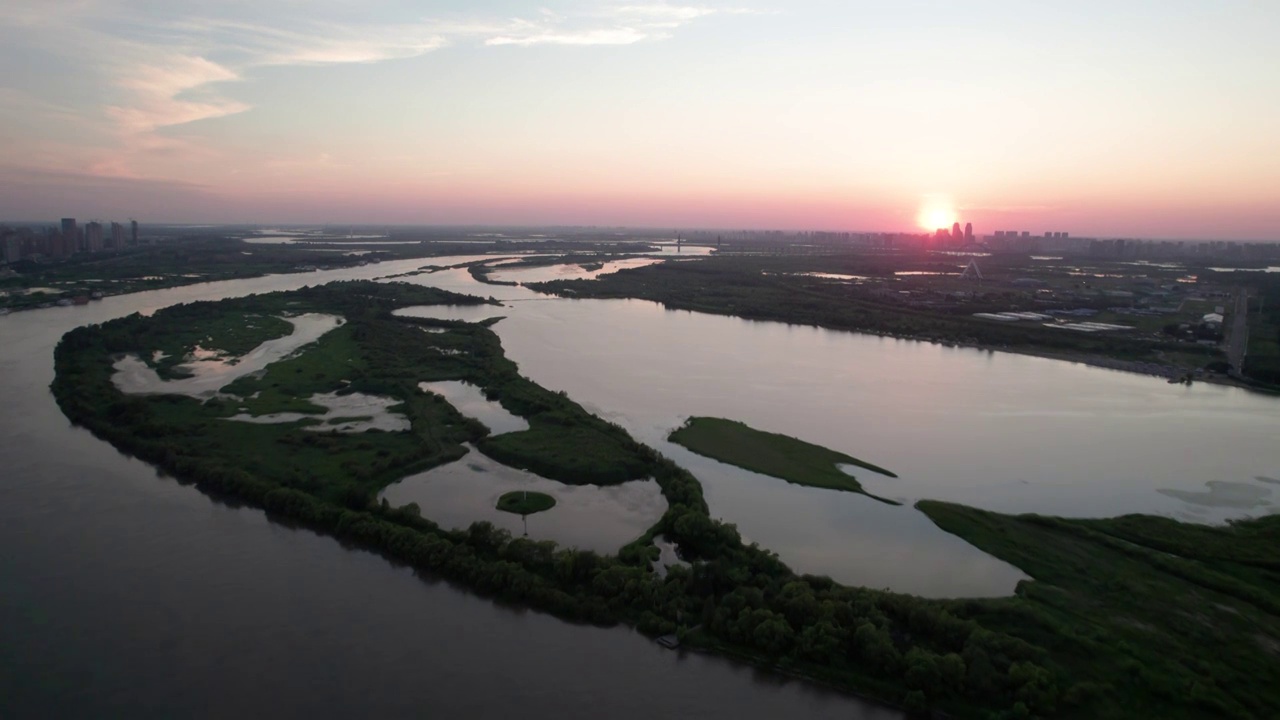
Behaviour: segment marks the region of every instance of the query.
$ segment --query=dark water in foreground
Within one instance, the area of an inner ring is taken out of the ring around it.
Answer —
[[[0,717],[487,717],[888,718],[897,715],[839,695],[713,658],[668,652],[629,630],[573,626],[539,614],[510,610],[439,583],[431,584],[368,553],[343,548],[333,540],[269,522],[260,511],[223,506],[70,426],[48,394],[53,344],[70,327],[179,302],[295,287],[331,279],[370,277],[423,264],[413,261],[344,271],[206,285],[111,298],[84,308],[56,308],[0,318],[0,624]]]

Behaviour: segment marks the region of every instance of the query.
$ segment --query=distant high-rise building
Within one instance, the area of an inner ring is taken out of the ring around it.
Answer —
[[[0,238],[0,253],[3,257],[4,262],[9,263],[14,263],[19,261],[22,256],[22,238],[15,232],[4,232],[2,238]]]
[[[959,222],[955,222],[952,227],[951,234],[953,240],[959,241],[963,239],[963,234]]]
[[[124,226],[116,222],[111,222],[111,249],[118,251],[124,247],[125,241],[125,237]]]
[[[970,243],[974,241],[973,227],[971,222],[967,222],[964,227],[964,237],[966,242]]]
[[[131,246],[138,246],[138,222],[135,220],[131,220]]]
[[[1025,238],[1030,238],[1031,234],[1030,231],[1022,231],[1022,237]]]
[[[52,257],[56,257],[62,255],[63,245],[63,235],[56,227],[49,227],[46,231],[45,236],[37,251],[45,255]]]
[[[85,249],[90,252],[100,252],[103,248],[103,229],[101,223],[95,222],[88,222],[85,227]]]
[[[61,223],[62,242],[59,255],[69,255],[79,251],[79,233],[75,218],[62,218]]]

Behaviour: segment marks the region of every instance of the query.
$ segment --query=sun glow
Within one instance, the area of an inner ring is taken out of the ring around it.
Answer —
[[[950,229],[957,220],[957,215],[949,198],[937,196],[926,196],[918,214],[917,220],[921,228],[931,231],[943,228]]]

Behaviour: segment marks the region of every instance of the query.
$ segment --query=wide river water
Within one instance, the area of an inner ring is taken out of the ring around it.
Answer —
[[[773,550],[797,570],[827,575],[846,583],[938,596],[994,596],[1011,592],[1023,574],[935,527],[910,504],[921,498],[949,500],[999,511],[1100,517],[1142,512],[1207,523],[1271,513],[1280,487],[1280,401],[1244,389],[1206,384],[1172,385],[1158,378],[1033,357],[665,309],[652,302],[549,299],[521,287],[479,285],[462,269],[412,277],[413,281],[504,300],[505,308],[425,308],[407,313],[470,320],[505,316],[494,328],[523,373],[549,389],[560,390],[690,469],[702,482],[713,515],[737,524],[745,538]],[[695,415],[722,416],[833,448],[892,470],[899,479],[858,471],[869,492],[905,502],[897,508],[857,494],[799,487],[702,458],[666,441],[671,430]]]
[[[0,459],[0,715],[427,715],[486,717],[688,716],[693,717],[890,717],[857,701],[706,657],[669,653],[628,630],[581,627],[495,605],[314,534],[269,522],[261,512],[216,503],[69,425],[48,393],[53,345],[71,327],[178,303],[399,273],[437,261],[411,260],[349,269],[190,286],[0,317],[0,405],[5,409]],[[479,285],[462,270],[415,276],[408,280],[510,301],[496,327],[507,353],[532,380],[570,396],[686,466],[702,481],[712,511],[801,571],[826,573],[846,582],[934,595],[996,595],[1008,592],[1021,574],[933,527],[909,502],[927,496],[1000,510],[1100,516],[1142,511],[1207,522],[1270,512],[1280,472],[1280,405],[1272,398],[1218,385],[1175,386],[1147,377],[1034,358],[674,311],[647,302],[554,300],[517,287]],[[849,493],[802,488],[705,460],[665,441],[666,434],[690,415],[722,415],[830,447],[894,470],[898,480],[858,473],[871,492],[908,502],[896,508]]]
[[[81,307],[55,308],[0,316],[0,717],[5,718],[90,717],[278,717],[657,718],[899,718],[896,712],[713,657],[667,651],[628,629],[576,626],[536,613],[504,607],[313,533],[270,522],[262,512],[215,502],[70,425],[51,398],[52,351],[59,337],[72,327],[195,300],[206,300],[411,270],[430,261],[414,260],[343,270],[208,284],[115,297]]]

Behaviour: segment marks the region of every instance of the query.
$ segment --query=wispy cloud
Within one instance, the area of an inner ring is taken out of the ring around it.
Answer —
[[[388,25],[349,25],[320,20],[289,24],[287,28],[275,25],[220,18],[194,17],[170,21],[154,28],[156,41],[171,44],[202,45],[208,54],[225,54],[236,58],[236,63],[243,68],[286,65],[316,65],[342,63],[367,63],[416,57],[448,45],[451,37],[467,32],[479,32],[482,26],[415,23]]]
[[[684,6],[676,6],[665,4],[633,5],[622,6],[616,9],[617,14],[626,17],[641,18],[663,23],[685,23],[706,16],[714,14],[719,11],[706,7]]]
[[[484,38],[484,44],[489,46],[512,45],[522,46],[543,45],[625,45],[646,41],[661,40],[671,37],[671,31],[698,19],[719,13],[732,13],[736,10],[719,10],[707,7],[653,3],[655,4],[610,6],[577,16],[564,16],[546,11],[536,18],[511,20],[508,28]]]
[[[1059,210],[1059,207],[1048,205],[992,205],[988,206],[978,205],[967,205],[958,209],[965,211],[985,212],[1014,214],[1021,213],[1040,213]]]
[[[493,46],[509,45],[526,46],[545,44],[566,45],[627,45],[651,38],[652,34],[633,28],[620,27],[614,28],[589,29],[578,31],[537,31],[512,35],[500,35],[488,38],[484,41],[486,45]]]
[[[129,92],[129,105],[108,105],[105,112],[117,122],[123,132],[131,134],[151,132],[159,128],[230,115],[249,110],[248,104],[223,98],[207,91],[202,99],[187,98],[185,94],[199,90],[207,90],[210,84],[239,80],[239,75],[232,70],[198,56],[171,54],[160,58],[155,62],[130,67],[127,73],[117,80],[117,85]]]
[[[460,19],[421,18],[399,23],[349,22],[351,6],[343,2],[232,3],[197,0],[141,11],[129,0],[11,0],[12,8],[0,13],[0,30],[44,36],[41,45],[66,56],[100,78],[100,86],[114,90],[99,111],[114,124],[115,149],[89,162],[88,171],[119,177],[138,176],[135,161],[162,156],[206,153],[194,139],[175,137],[173,130],[192,123],[240,114],[253,108],[234,96],[236,83],[251,79],[255,68],[380,62],[415,58],[451,45],[510,46],[622,46],[668,38],[679,28],[712,15],[741,13],[738,9],[664,3],[605,4],[561,12],[544,8],[522,17],[492,18],[477,12]]]

